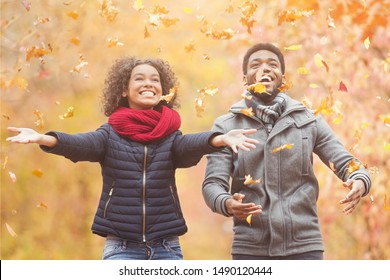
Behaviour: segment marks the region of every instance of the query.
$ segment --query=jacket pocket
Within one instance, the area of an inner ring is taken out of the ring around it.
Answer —
[[[302,141],[302,175],[304,176],[308,176],[309,174],[309,165],[311,164],[309,154],[309,149],[308,144],[309,146],[309,141],[307,136],[303,136]]]
[[[104,207],[103,216],[103,218],[107,218],[107,214],[109,205],[111,201],[111,200],[114,190],[115,181],[114,181],[111,186],[110,191],[108,195],[108,197]]]
[[[175,195],[174,189],[172,185],[170,185],[170,190],[173,201],[173,203],[176,215],[178,217],[180,216],[180,212],[179,208],[180,210],[178,199]]]

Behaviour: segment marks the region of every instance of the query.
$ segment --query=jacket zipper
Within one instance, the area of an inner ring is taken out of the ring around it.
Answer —
[[[107,201],[105,205],[104,210],[103,217],[106,218],[106,212],[111,199],[112,195],[114,189],[115,181],[114,181],[111,186],[111,187]]]
[[[176,214],[177,218],[179,216],[178,209],[178,205],[177,200],[174,194],[173,188],[170,184],[170,188],[171,194],[173,198],[175,209]]]
[[[143,189],[142,193],[143,211],[143,229],[142,227],[143,242],[146,242],[146,172],[147,154],[147,147],[145,144],[144,149],[144,157],[143,176]]]

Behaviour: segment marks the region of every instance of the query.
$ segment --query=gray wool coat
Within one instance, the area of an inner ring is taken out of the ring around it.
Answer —
[[[247,221],[234,218],[234,237],[232,247],[232,254],[240,254],[264,256],[284,256],[303,253],[316,250],[324,250],[318,217],[316,204],[319,194],[319,185],[313,170],[313,153],[317,154],[322,161],[328,166],[332,165],[334,172],[341,180],[345,181],[349,178],[364,180],[366,187],[366,195],[369,191],[371,183],[369,174],[363,166],[359,169],[349,174],[348,166],[353,157],[336,137],[324,119],[320,116],[316,116],[302,104],[288,97],[286,110],[280,117],[270,133],[266,131],[265,126],[259,119],[245,115],[239,111],[247,107],[244,99],[233,105],[229,113],[217,118],[212,130],[224,133],[232,129],[242,128],[257,128],[257,133],[249,136],[260,141],[256,148],[250,152],[240,151],[236,155],[229,147],[207,156],[208,160],[203,188],[203,195],[206,203],[213,211],[223,215],[229,216],[224,202],[234,193],[241,193],[245,195],[244,202],[253,202],[262,206],[262,214],[253,216],[249,225]],[[261,179],[260,183],[244,185],[245,176],[250,175],[254,180]],[[293,144],[292,149],[285,149],[272,153],[274,149],[285,144]]]

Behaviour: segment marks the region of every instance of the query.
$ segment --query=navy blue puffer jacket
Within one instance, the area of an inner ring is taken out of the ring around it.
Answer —
[[[146,145],[120,137],[109,124],[104,124],[94,132],[71,134],[59,132],[49,132],[48,134],[54,136],[58,139],[57,145],[52,148],[41,146],[44,151],[55,154],[64,156],[74,162],[83,161],[99,162],[101,166],[103,182],[102,192],[92,227],[92,232],[104,237],[111,234],[121,238],[135,242],[145,242],[171,236],[186,234],[187,228],[180,205],[175,182],[175,168],[183,168],[192,166],[197,164],[203,155],[218,150],[209,144],[210,137],[216,133],[210,132],[183,135],[179,130],[163,139]]]

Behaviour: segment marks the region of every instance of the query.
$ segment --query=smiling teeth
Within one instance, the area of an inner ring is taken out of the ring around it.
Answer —
[[[145,91],[140,94],[143,96],[154,96],[155,94],[153,92],[147,91]]]
[[[266,77],[262,77],[260,81],[261,82],[270,82],[273,80],[268,76],[264,76]]]

